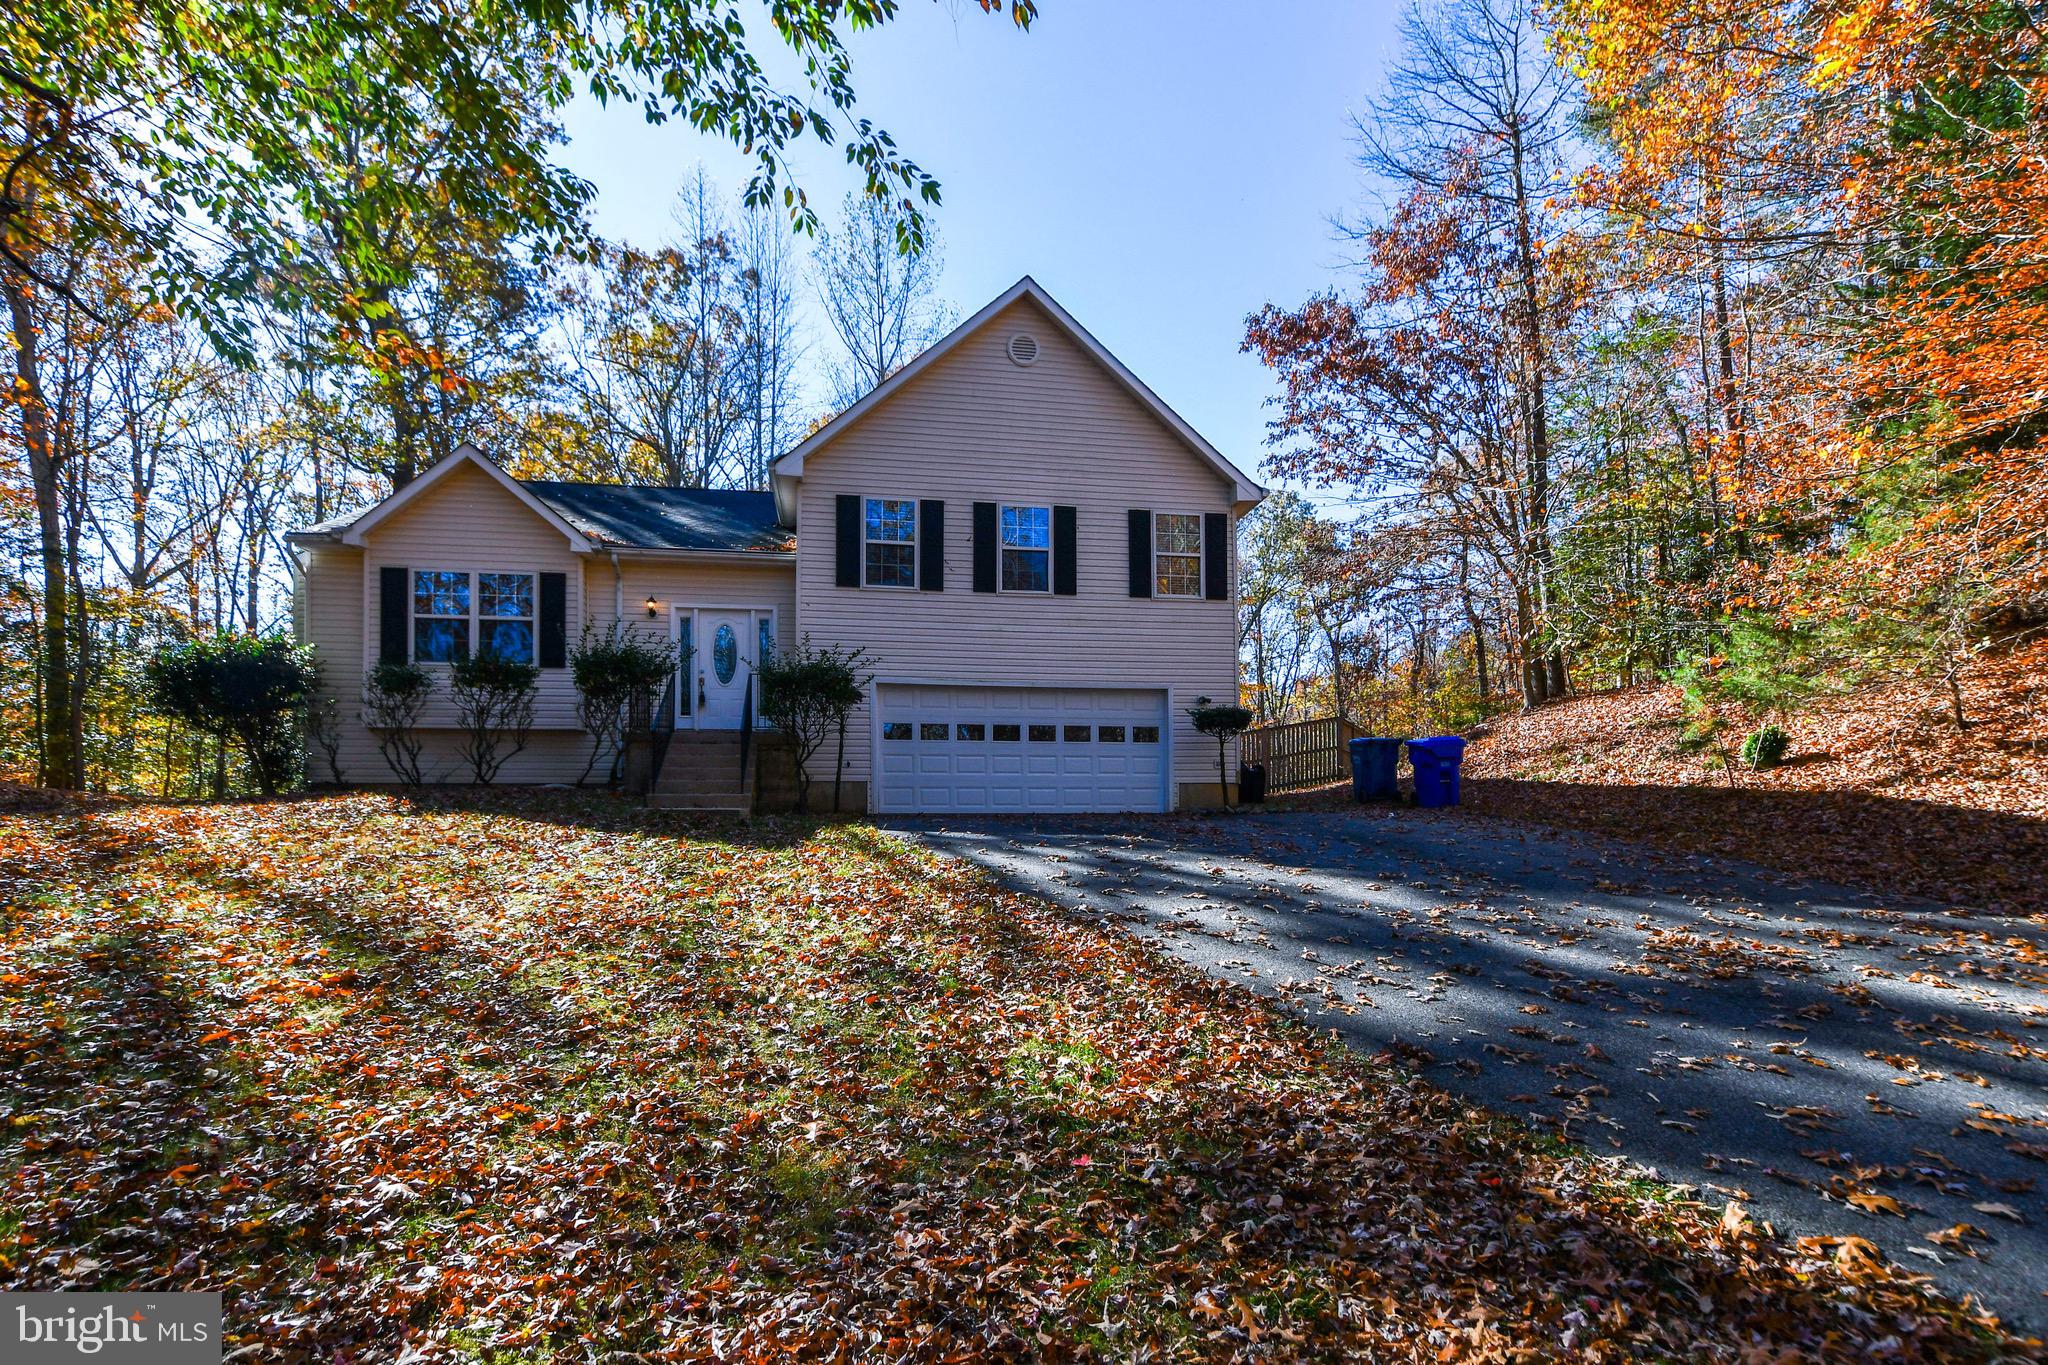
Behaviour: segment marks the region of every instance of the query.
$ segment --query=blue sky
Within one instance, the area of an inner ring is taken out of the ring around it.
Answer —
[[[1042,16],[1027,34],[961,0],[905,0],[901,20],[853,46],[861,109],[943,184],[944,293],[962,316],[1030,273],[1214,444],[1253,473],[1261,460],[1271,379],[1253,357],[1238,353],[1245,315],[1268,300],[1289,304],[1334,281],[1343,255],[1328,220],[1356,206],[1361,182],[1352,160],[1350,115],[1370,97],[1393,39],[1394,5],[1301,0],[1163,5],[1130,0],[1041,0]],[[596,185],[595,226],[604,235],[651,243],[669,233],[675,193],[699,161],[732,192],[743,183],[749,163],[735,150],[678,125],[647,127],[635,111],[582,104],[569,111],[567,164]],[[815,203],[832,207],[854,182],[838,151],[811,144],[799,150],[798,170]],[[814,325],[814,347],[831,344]]]

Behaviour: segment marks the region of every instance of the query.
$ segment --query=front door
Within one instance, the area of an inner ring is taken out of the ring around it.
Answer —
[[[765,611],[701,608],[695,610],[688,636],[693,651],[687,665],[692,682],[693,721],[697,729],[740,729],[744,723],[748,686],[753,677],[762,623],[769,618]],[[754,697],[758,717],[758,690]]]

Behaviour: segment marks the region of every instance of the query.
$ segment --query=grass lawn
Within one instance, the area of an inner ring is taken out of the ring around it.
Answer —
[[[511,793],[467,798],[348,795],[238,806],[55,805],[0,814],[0,1288],[220,1288],[237,1360],[1180,1359],[1967,1361],[1999,1356],[1996,1331],[1874,1262],[1858,1238],[1785,1247],[1732,1211],[1698,1205],[1344,1050],[1244,994],[859,824],[690,823],[599,798]]]

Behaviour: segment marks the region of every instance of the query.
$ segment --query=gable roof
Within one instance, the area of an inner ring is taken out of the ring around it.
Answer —
[[[1072,317],[1028,274],[771,465],[779,497],[785,480],[801,479],[805,458],[853,426],[1012,303],[1027,297],[1040,306],[1066,335],[1110,374],[1122,388],[1230,485],[1236,503],[1257,503],[1266,493],[1199,434]]]
[[[769,492],[697,489],[515,479],[469,444],[371,508],[292,532],[290,539],[299,542],[333,541],[362,546],[367,531],[466,462],[477,465],[538,516],[563,533],[577,551],[630,550],[785,554],[794,549],[790,530],[777,524],[774,497]]]
[[[541,501],[470,443],[464,442],[453,453],[353,519],[341,532],[339,538],[345,544],[361,546],[369,531],[460,468],[470,466],[480,469],[526,507],[565,536],[575,551],[588,552],[594,548],[589,538]]]

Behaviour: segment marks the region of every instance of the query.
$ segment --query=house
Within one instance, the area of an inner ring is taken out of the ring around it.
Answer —
[[[865,650],[874,679],[845,736],[842,797],[846,807],[880,812],[1141,811],[1208,805],[1220,800],[1215,743],[1195,733],[1185,713],[1198,697],[1236,699],[1235,521],[1264,494],[1084,330],[1035,281],[1025,278],[773,464],[772,492],[687,490],[517,480],[468,447],[359,515],[298,532],[297,630],[317,647],[343,723],[341,776],[355,782],[389,780],[375,737],[359,720],[359,678],[382,657],[439,665],[459,651],[495,647],[537,661],[543,673],[532,741],[500,777],[513,782],[575,782],[591,757],[565,658],[580,634],[618,620],[693,649],[672,706],[676,734],[660,782],[677,804],[734,805],[733,795],[691,794],[692,773],[717,771],[735,749],[754,661],[800,640]],[[429,777],[459,778],[453,708],[440,696],[427,716]]]

